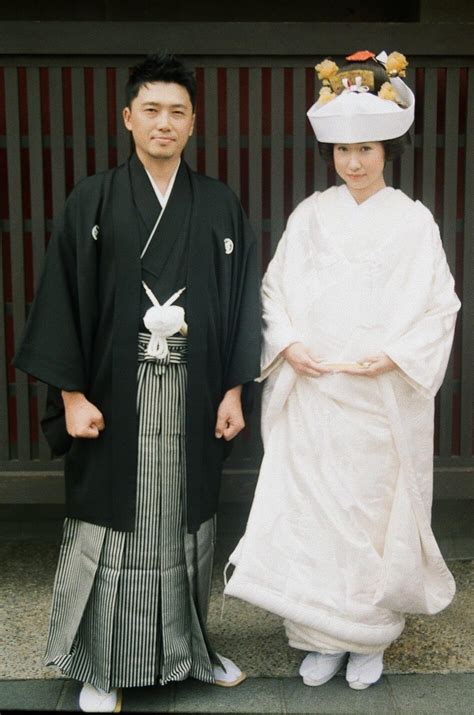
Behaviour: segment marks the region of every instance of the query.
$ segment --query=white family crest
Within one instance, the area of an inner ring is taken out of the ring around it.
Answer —
[[[99,227],[98,225],[94,225],[91,232],[92,238],[95,240],[97,240],[99,235]]]
[[[234,245],[233,241],[229,238],[228,237],[224,239],[224,246],[225,252],[226,254],[230,254],[232,253],[234,249]]]

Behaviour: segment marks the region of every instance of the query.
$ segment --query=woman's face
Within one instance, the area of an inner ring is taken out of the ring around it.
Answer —
[[[334,163],[337,173],[346,184],[348,188],[358,203],[365,200],[385,186],[383,172],[385,160],[384,155],[384,148],[382,142],[362,142],[364,143],[341,144],[335,144],[333,150]]]

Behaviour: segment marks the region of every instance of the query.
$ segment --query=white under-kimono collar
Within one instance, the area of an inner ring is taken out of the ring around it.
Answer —
[[[154,190],[158,200],[163,210],[164,210],[171,194],[175,181],[178,171],[180,166],[181,160],[179,160],[178,164],[170,180],[167,188],[165,194],[162,194],[151,174],[145,169]]]
[[[171,178],[166,191],[164,195],[162,194],[150,173],[145,169],[161,207],[161,209],[157,219],[140,256],[141,260],[143,258],[150,244],[165,210],[166,205],[171,194],[181,161],[180,160]]]
[[[342,184],[338,188],[339,195],[346,206],[349,207],[362,209],[370,206],[374,209],[379,202],[379,201],[394,191],[393,187],[386,186],[375,193],[359,204],[351,193],[346,184]]]

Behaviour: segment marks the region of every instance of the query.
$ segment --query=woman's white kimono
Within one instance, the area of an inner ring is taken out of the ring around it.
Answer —
[[[263,281],[264,343],[262,379],[266,378],[263,396],[262,429],[265,452],[246,532],[229,560],[236,566],[224,592],[283,616],[290,646],[319,652],[349,651],[367,653],[384,650],[404,629],[404,612],[434,614],[449,605],[456,587],[429,527],[432,497],[434,397],[443,380],[449,356],[459,303],[436,225],[429,210],[400,191],[386,187],[358,206],[345,185],[309,197],[294,210]],[[338,373],[313,378],[298,376],[279,353],[294,341],[302,341],[320,360],[353,361],[385,352],[398,368],[374,379]]]

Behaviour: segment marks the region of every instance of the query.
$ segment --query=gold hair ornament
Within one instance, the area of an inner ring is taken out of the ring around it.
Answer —
[[[375,83],[373,70],[364,69],[340,71],[338,65],[333,61],[327,58],[315,66],[317,74],[323,85],[319,92],[319,103],[325,104],[344,92],[352,91],[359,92],[373,92]],[[364,50],[356,52],[346,57],[346,60],[362,62],[371,59],[375,60],[384,67],[388,78],[397,77],[405,77],[408,61],[404,55],[395,51],[388,55],[383,51],[376,56],[372,52]],[[401,104],[401,100],[390,82],[384,82],[378,93],[378,97]]]
[[[396,52],[392,52],[387,58],[385,66],[387,73],[390,77],[406,77],[406,67],[408,66],[408,62],[403,54]]]

